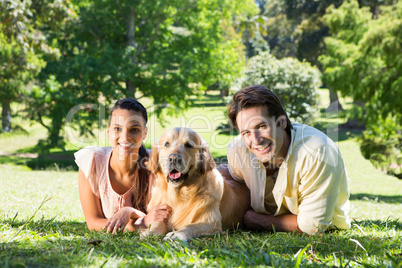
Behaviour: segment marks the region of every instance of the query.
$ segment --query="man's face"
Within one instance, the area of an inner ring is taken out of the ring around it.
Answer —
[[[269,116],[266,108],[261,106],[257,106],[241,110],[236,117],[236,121],[244,142],[250,151],[258,157],[260,161],[267,165],[268,164],[271,168],[278,167],[282,163],[286,156],[290,140],[285,130],[287,123],[285,116],[280,116],[276,121],[274,117]]]

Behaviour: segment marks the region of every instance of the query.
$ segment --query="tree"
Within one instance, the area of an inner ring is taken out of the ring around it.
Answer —
[[[17,43],[13,36],[7,38],[1,31],[0,36],[0,64],[1,62],[0,71],[0,96],[2,108],[2,130],[7,132],[11,130],[11,108],[10,106],[11,102],[16,100],[22,93],[29,82],[34,80],[35,75],[39,72],[37,71],[44,66],[44,62],[36,54],[29,50],[24,52],[22,47]]]
[[[49,140],[52,146],[59,144],[62,138],[60,134],[66,115],[72,107],[80,103],[97,103],[100,98],[104,99],[106,106],[116,99],[124,97],[134,97],[140,99],[145,96],[151,97],[156,105],[157,113],[168,104],[181,109],[187,108],[191,103],[189,96],[217,81],[226,84],[241,71],[242,59],[239,54],[241,43],[228,34],[231,26],[233,16],[249,10],[248,6],[256,4],[251,1],[208,0],[202,1],[169,1],[153,0],[149,1],[109,0],[97,1],[76,1],[74,8],[78,15],[77,20],[69,22],[63,31],[51,33],[53,40],[58,40],[57,45],[62,54],[59,59],[45,58],[48,63],[41,73],[41,85],[34,90],[30,104],[32,117],[44,124],[49,130]],[[93,110],[85,108],[73,118],[80,128],[80,133],[86,133],[93,123]],[[51,124],[44,123],[43,117],[51,118]]]
[[[253,15],[255,16],[250,16],[239,18],[236,19],[237,29],[241,35],[242,40],[245,45],[246,49],[245,53],[246,55],[246,65],[248,58],[256,55],[260,52],[268,50],[268,46],[263,42],[263,36],[267,34],[265,25],[267,18],[261,15]],[[262,42],[262,45],[259,44]]]
[[[330,1],[276,0],[268,2],[265,10],[268,17],[268,35],[265,39],[269,42],[272,54],[278,58],[289,57],[295,57],[301,61],[305,60],[316,66],[322,71],[320,63],[317,59],[325,50],[323,39],[329,33],[328,28],[323,23],[322,17],[325,13],[326,8],[331,4],[340,5],[342,1],[338,0]],[[338,103],[338,109],[342,109],[338,101],[338,97],[336,92],[329,88],[330,96],[331,108],[334,103]],[[325,75],[323,81],[325,85]]]
[[[300,61],[305,60],[316,66],[323,72],[323,69],[318,58],[320,55],[325,54],[326,47],[324,42],[324,38],[330,35],[329,28],[324,22],[323,17],[326,13],[327,8],[331,5],[338,7],[343,3],[343,0],[319,1],[293,0],[276,0],[267,2],[266,11],[266,15],[268,18],[268,35],[265,39],[269,42],[272,54],[278,58],[289,57],[297,57]],[[359,0],[359,6],[369,6],[373,17],[377,16],[380,5],[392,5],[396,2],[393,0],[379,0],[373,1]],[[339,103],[337,92],[326,83],[326,78],[324,74],[323,79],[324,85],[329,88],[331,105],[329,109],[333,108],[333,104],[338,103],[337,109],[342,109]]]
[[[263,85],[272,90],[280,99],[288,114],[288,116],[301,123],[306,122],[314,117],[317,101],[317,89],[321,86],[320,73],[318,69],[305,62],[300,62],[296,59],[292,58],[286,58],[279,60],[267,52],[264,52],[250,59],[248,67],[243,78],[239,89],[246,86],[258,84]]]
[[[332,36],[325,39],[327,52],[319,58],[324,67],[328,83],[343,94],[363,103],[362,107],[357,106],[356,116],[366,124],[365,145],[361,148],[368,148],[367,144],[373,145],[380,143],[386,152],[389,147],[396,148],[397,162],[402,162],[401,153],[402,109],[400,103],[402,103],[402,57],[401,53],[402,35],[402,2],[392,6],[381,6],[374,19],[368,6],[360,8],[357,1],[346,1],[340,8],[330,7],[323,19],[330,29]]]
[[[319,58],[324,67],[328,82],[343,94],[365,103],[364,109],[360,110],[360,118],[369,124],[385,118],[390,114],[396,115],[401,113],[400,103],[402,102],[401,89],[401,79],[402,57],[400,53],[402,17],[400,11],[402,6],[399,2],[396,6],[382,7],[377,20],[373,19],[368,7],[359,8],[357,1],[347,1],[338,9],[332,7],[324,18],[331,31],[333,37],[326,38],[327,53]]]
[[[268,18],[266,28],[267,26],[267,34],[264,38],[269,44],[271,53],[277,58],[279,59],[287,57],[296,57],[296,51],[297,47],[295,41],[294,33],[296,26],[298,22],[294,22],[294,18],[291,18],[286,15],[286,5],[285,1],[281,0],[276,0],[267,2],[265,10],[265,15]]]
[[[5,0],[0,3],[0,73],[1,77],[0,82],[0,95],[2,107],[2,127],[3,131],[9,131],[11,128],[11,111],[10,106],[11,102],[16,101],[26,90],[29,85],[35,83],[36,76],[46,63],[43,59],[44,55],[57,56],[58,50],[53,48],[46,35],[43,31],[44,27],[42,24],[51,22],[52,27],[46,27],[57,31],[59,23],[69,18],[69,14],[68,3],[59,2],[33,0],[29,1]]]

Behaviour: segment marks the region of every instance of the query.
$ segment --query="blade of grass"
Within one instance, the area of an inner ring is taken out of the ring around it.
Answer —
[[[297,256],[296,262],[294,266],[294,268],[299,268],[301,261],[301,259],[305,251],[310,247],[310,243],[308,244],[304,247],[305,248],[299,250],[295,255],[295,257]]]
[[[13,237],[9,242],[11,242],[15,240],[15,239],[21,232],[33,219],[37,213],[42,207],[43,205],[51,199],[51,197],[45,196],[45,197],[42,201],[38,208],[34,211],[33,215],[21,226]]]

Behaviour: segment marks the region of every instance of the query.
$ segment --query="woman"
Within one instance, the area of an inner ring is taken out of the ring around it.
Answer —
[[[167,205],[161,204],[146,215],[144,212],[150,197],[150,190],[153,179],[153,175],[146,168],[144,164],[149,157],[142,143],[147,135],[147,112],[143,105],[134,99],[126,98],[117,101],[111,111],[107,130],[107,134],[111,147],[87,147],[75,153],[76,162],[79,167],[79,192],[81,203],[88,228],[92,230],[103,230],[114,233],[124,229],[131,231],[135,230],[139,227],[147,227],[157,220],[167,221],[171,211]]]

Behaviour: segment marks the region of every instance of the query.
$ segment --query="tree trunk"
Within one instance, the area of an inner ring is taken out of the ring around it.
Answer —
[[[136,90],[135,85],[131,80],[127,80],[126,83],[127,96],[131,98],[134,98],[135,100],[135,94]]]
[[[135,40],[135,28],[136,30],[135,23],[135,8],[132,8],[128,18],[127,33],[127,46],[133,48],[131,58],[130,56],[130,61],[132,65],[136,64],[136,54],[135,56],[136,51],[135,51],[137,48]],[[136,86],[134,81],[134,77],[127,79],[126,84],[127,95],[130,97],[135,98]]]
[[[2,105],[2,130],[5,132],[9,132],[11,129],[11,110],[10,106],[11,100],[9,99],[2,99],[1,103]]]
[[[220,90],[220,96],[222,100],[222,103],[223,105],[226,104],[226,99],[229,95],[229,89],[230,88],[226,87]]]
[[[64,144],[61,143],[62,139],[60,136],[60,132],[63,125],[63,121],[62,118],[56,117],[52,119],[52,125],[49,130],[49,138],[50,146],[51,148],[60,147],[64,150]]]
[[[344,110],[341,104],[340,104],[338,96],[337,91],[333,90],[330,88],[329,87],[330,99],[330,104],[326,109],[326,111],[330,112],[333,111],[342,111]]]
[[[370,6],[370,10],[372,14],[372,19],[375,20],[377,19],[378,15],[378,14],[380,11],[378,6],[376,5],[372,6]]]
[[[365,130],[365,123],[360,121],[359,119],[353,118],[348,118],[348,121],[340,126],[343,128],[346,129]],[[353,103],[354,106],[358,106],[363,107],[365,103],[361,101],[358,101],[354,100]]]

